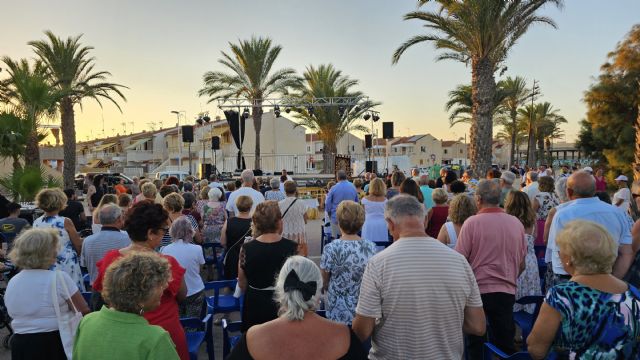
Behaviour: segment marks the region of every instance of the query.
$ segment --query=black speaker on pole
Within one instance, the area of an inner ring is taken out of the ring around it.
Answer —
[[[372,148],[372,135],[370,134],[365,134],[365,148],[370,149]]]
[[[366,167],[365,171],[371,173],[376,173],[377,175],[377,161],[366,161]]]
[[[182,126],[182,142],[193,143],[194,141],[193,126],[189,125],[184,125],[186,126]]]
[[[220,137],[218,136],[213,136],[212,139],[212,145],[211,149],[214,150],[220,150]]]
[[[201,173],[202,175],[202,179],[209,179],[213,171],[213,165],[211,164],[202,164],[202,169]]]
[[[393,139],[394,137],[394,131],[393,122],[383,122],[383,138],[386,139]]]

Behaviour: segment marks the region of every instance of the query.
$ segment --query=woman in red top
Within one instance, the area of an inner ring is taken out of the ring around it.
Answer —
[[[131,245],[122,249],[109,251],[97,264],[99,274],[93,285],[93,289],[100,292],[102,288],[104,275],[108,266],[117,259],[131,252],[152,252],[159,246],[164,235],[169,230],[168,221],[168,214],[161,205],[148,201],[142,201],[135,204],[130,210],[125,223],[125,227],[132,241]],[[161,326],[170,334],[181,360],[189,360],[189,355],[184,330],[179,321],[179,313],[178,302],[183,300],[186,296],[187,290],[184,280],[185,271],[173,257],[164,255],[157,256],[164,256],[169,261],[171,269],[171,280],[162,295],[160,306],[150,312],[145,312],[144,307],[140,310],[144,317],[150,324]]]
[[[441,228],[447,220],[448,216],[449,206],[447,205],[448,197],[448,193],[443,189],[439,188],[432,191],[432,198],[435,204],[432,208],[428,210],[426,224],[427,222],[426,231],[429,236],[437,239],[439,233]]]
[[[595,176],[596,184],[596,191],[599,192],[606,191],[607,183],[606,185],[606,180],[603,175],[603,169],[599,168],[596,172]]]

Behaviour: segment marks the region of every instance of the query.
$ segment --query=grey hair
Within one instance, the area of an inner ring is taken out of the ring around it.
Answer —
[[[241,176],[242,182],[246,184],[252,183],[254,179],[254,175],[252,170],[248,169],[244,169],[246,170],[242,171]]]
[[[305,312],[314,310],[320,298],[323,283],[319,267],[312,261],[302,256],[295,255],[288,258],[282,267],[276,279],[275,288],[275,300],[279,305],[279,314],[288,320],[293,321],[297,320],[299,321],[303,320]],[[316,292],[309,300],[305,301],[301,292],[296,290],[285,292],[284,287],[286,278],[293,269],[302,282],[316,282]]]
[[[209,190],[208,195],[209,200],[211,200],[218,201],[222,195],[222,193],[220,189],[216,187],[214,187]]]
[[[347,175],[345,171],[343,170],[338,170],[337,175],[337,179],[340,180],[345,180],[347,179]]]
[[[422,185],[428,185],[429,179],[428,175],[424,174],[420,176],[419,180],[419,184]]]
[[[280,180],[274,177],[270,179],[270,185],[272,189],[280,188],[279,187],[280,183]]]
[[[567,189],[567,182],[568,178],[566,177],[560,177],[555,183],[555,193],[558,197],[561,203],[562,203],[566,202],[570,200],[568,196]]]
[[[476,195],[480,197],[482,203],[490,205],[497,205],[500,203],[500,199],[501,191],[500,184],[498,179],[484,179],[479,181],[476,191]]]
[[[538,180],[538,172],[534,171],[528,171],[526,175],[527,179],[532,180],[530,181],[534,182]]]
[[[122,209],[115,204],[107,204],[101,208],[98,214],[98,219],[102,225],[108,225],[115,224],[122,215]]]
[[[409,217],[414,217],[425,218],[425,206],[421,203],[413,196],[405,194],[399,194],[387,201],[385,207],[385,217],[393,221],[400,218]]]
[[[193,237],[195,233],[189,220],[186,216],[181,216],[175,220],[172,224],[170,228],[170,235],[173,241],[180,240],[184,240],[182,241],[188,242],[192,241]]]

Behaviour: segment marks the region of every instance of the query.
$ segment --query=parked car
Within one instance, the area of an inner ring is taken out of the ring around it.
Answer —
[[[87,190],[84,186],[84,178],[90,174],[94,176],[100,175],[105,176],[105,182],[109,193],[115,193],[114,186],[124,179],[124,186],[128,188],[133,184],[133,180],[127,176],[123,174],[119,173],[106,173],[90,172],[88,173],[82,173],[76,174],[75,179],[76,187],[81,190],[86,194]]]
[[[167,178],[173,176],[177,177],[180,181],[185,181],[186,177],[188,177],[189,173],[185,171],[160,171],[162,172],[157,172],[154,177],[157,179],[165,180]]]

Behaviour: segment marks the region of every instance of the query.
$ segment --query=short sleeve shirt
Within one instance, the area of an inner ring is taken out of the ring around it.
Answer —
[[[612,201],[615,205],[619,200],[623,200],[622,201],[621,205],[617,206],[623,211],[626,212],[629,210],[631,198],[631,193],[629,189],[629,188],[624,187],[620,189],[614,194],[614,196]]]
[[[437,240],[426,238],[402,238],[369,260],[363,276],[356,313],[362,316],[377,319],[372,338],[372,348],[368,359],[462,359],[464,350],[462,327],[464,319],[464,308],[469,307],[481,307],[482,303],[479,290],[472,270],[465,258]]]

